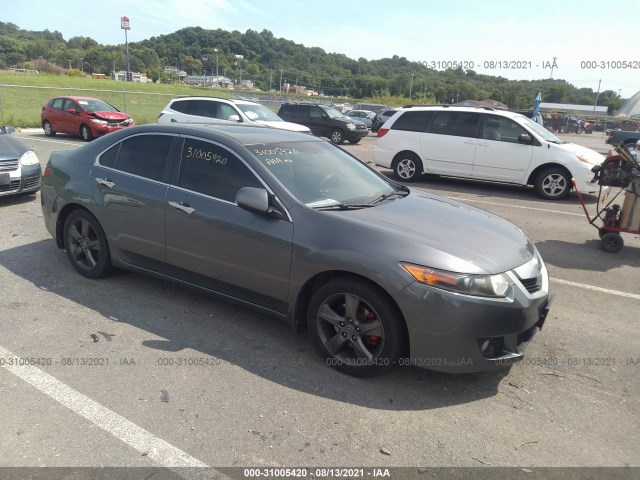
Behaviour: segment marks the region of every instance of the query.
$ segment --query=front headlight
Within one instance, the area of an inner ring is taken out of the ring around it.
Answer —
[[[35,152],[31,151],[27,151],[20,157],[19,162],[21,166],[27,166],[39,164],[39,160]]]
[[[414,277],[418,282],[445,290],[468,295],[490,297],[497,297],[502,298],[507,296],[510,292],[512,283],[509,277],[505,274],[487,275],[467,274],[445,271],[407,263],[401,263],[402,267]]]
[[[108,122],[104,120],[93,118],[90,120],[95,123],[102,124],[107,124]]]
[[[356,130],[356,128],[355,124],[351,123],[347,123],[346,126],[347,129],[352,131]]]

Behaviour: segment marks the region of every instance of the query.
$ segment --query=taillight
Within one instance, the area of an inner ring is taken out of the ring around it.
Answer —
[[[52,174],[51,169],[49,164],[48,163],[45,167],[44,171],[42,175],[44,177],[50,177]]]
[[[380,128],[377,132],[377,138],[381,138],[382,137],[388,133],[389,129],[384,128]]]

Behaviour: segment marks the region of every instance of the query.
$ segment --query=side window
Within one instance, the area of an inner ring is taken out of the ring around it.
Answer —
[[[119,170],[154,180],[160,181],[164,181],[167,157],[173,137],[169,135],[159,135],[148,134],[144,135],[138,135],[124,140],[121,145],[117,161],[116,168]]]
[[[442,111],[436,113],[431,125],[430,133],[468,137],[477,137],[480,114],[473,112],[460,112]]]
[[[65,99],[63,108],[65,111],[69,109],[74,109],[76,112],[79,111],[78,107],[76,104],[76,103],[69,99]]]
[[[483,139],[494,140],[512,143],[518,143],[518,136],[521,134],[525,134],[529,133],[525,129],[509,118],[492,115],[487,115],[486,118],[482,136]]]
[[[392,130],[397,130],[419,132],[425,132],[429,124],[435,113],[431,111],[407,111],[398,118],[391,127]]]
[[[189,138],[185,138],[180,164],[180,171],[178,185],[184,188],[234,203],[238,190],[243,187],[264,187],[257,178],[237,156],[229,151],[213,143]]]
[[[218,108],[217,102],[205,100],[193,100],[188,111],[188,114],[196,116],[211,118],[218,118],[217,112]]]
[[[170,108],[178,112],[183,113],[188,113],[189,108],[191,104],[191,101],[187,100],[183,100],[185,101],[176,101],[172,103]]]
[[[218,106],[218,112],[217,117],[224,120],[231,120],[230,116],[235,115],[241,118],[241,117],[238,113],[232,106],[222,103],[221,102]]]
[[[320,119],[322,116],[323,110],[319,107],[312,106],[314,107],[310,107],[310,118],[315,119]]]
[[[103,166],[114,168],[116,168],[117,157],[121,143],[117,143],[117,144],[113,146],[99,157],[99,163]]]
[[[63,101],[65,100],[61,98],[57,98],[52,101],[51,107],[55,109],[62,110],[63,106]]]

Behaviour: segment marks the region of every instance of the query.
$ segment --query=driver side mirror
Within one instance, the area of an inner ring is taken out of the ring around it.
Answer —
[[[68,113],[73,114],[77,114],[77,113],[76,109],[70,108],[69,108],[65,111]]]
[[[5,125],[0,127],[1,130],[8,134],[14,133],[15,132],[15,128],[9,125]]]
[[[517,139],[518,143],[527,144],[529,145],[533,143],[531,136],[528,134],[520,134]]]
[[[266,189],[251,187],[243,187],[236,193],[236,203],[239,207],[256,214],[271,216],[278,218],[284,218],[283,214],[275,208],[269,205],[269,195]]]
[[[239,115],[235,114],[228,116],[228,120],[231,121],[240,122],[240,118]]]

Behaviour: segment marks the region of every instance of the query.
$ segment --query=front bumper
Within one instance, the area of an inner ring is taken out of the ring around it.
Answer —
[[[345,138],[348,140],[361,139],[369,135],[369,131],[366,127],[365,129],[360,129],[353,131],[345,131]]]
[[[543,289],[536,294],[530,295],[523,289],[513,288],[513,296],[503,299],[476,297],[448,292],[418,283],[413,283],[394,296],[405,317],[410,339],[410,356],[403,363],[441,372],[462,373],[492,370],[507,367],[523,358],[526,346],[544,324],[549,308],[550,301],[546,281]]]
[[[0,196],[5,196],[26,193],[36,192],[40,190],[41,182],[41,169],[40,165],[31,165],[29,166],[20,166],[17,170],[10,172],[8,183],[4,182],[0,183]]]
[[[134,126],[135,126],[135,121],[127,125],[114,125],[116,126],[105,124],[92,124],[91,127],[92,131],[92,135],[97,138],[98,137],[103,136],[110,133]]]

